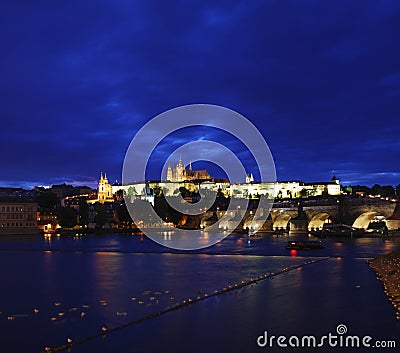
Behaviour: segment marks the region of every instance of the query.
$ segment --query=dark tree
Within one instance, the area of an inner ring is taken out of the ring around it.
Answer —
[[[66,207],[61,207],[56,209],[56,213],[59,223],[62,228],[73,228],[77,223],[77,212],[74,208]]]
[[[81,200],[79,203],[79,212],[78,210],[79,218],[79,224],[82,225],[88,225],[89,211],[89,207],[85,200]]]
[[[353,188],[350,186],[344,186],[343,188],[342,186],[342,191],[348,195],[351,195],[353,192]]]
[[[124,190],[121,189],[116,192],[116,196],[117,200],[123,200],[125,195],[125,194]]]
[[[178,224],[182,217],[182,214],[169,205],[164,196],[163,194],[161,197],[155,199],[155,203],[154,208],[159,216],[160,217],[165,221],[169,222],[173,222],[174,224]]]
[[[155,197],[159,197],[161,196],[163,191],[161,187],[157,185],[155,187],[154,185],[153,192],[153,193]]]
[[[122,203],[118,205],[116,210],[119,223],[120,222],[122,222],[130,224],[132,223],[132,219],[130,215],[126,206],[125,202],[122,202]]]
[[[348,190],[349,188],[354,195],[357,193],[355,192],[362,192],[367,194],[368,195],[372,194],[372,192],[371,188],[368,187],[363,185],[354,185],[356,186],[351,186],[347,187]]]
[[[58,200],[57,195],[49,191],[42,191],[36,198],[36,202],[38,203],[39,207],[44,208],[51,209],[55,208],[58,202]]]
[[[379,190],[379,195],[387,197],[395,197],[395,189],[390,185],[385,185],[387,186],[382,186]]]
[[[300,197],[302,198],[306,198],[308,196],[308,192],[307,190],[303,188],[304,189],[300,190]]]
[[[375,184],[371,189],[372,194],[375,195],[380,195],[381,187],[381,185],[377,184]]]
[[[179,187],[179,191],[181,195],[183,198],[188,197],[190,197],[190,193],[188,189],[184,187]]]
[[[228,208],[230,201],[230,199],[226,197],[225,196],[221,189],[218,189],[216,197],[216,200],[214,205],[214,209],[225,210]]]
[[[95,206],[95,210],[96,214],[94,218],[96,225],[97,226],[101,228],[102,227],[106,224],[107,220],[107,212],[106,207],[104,204],[96,203]]]

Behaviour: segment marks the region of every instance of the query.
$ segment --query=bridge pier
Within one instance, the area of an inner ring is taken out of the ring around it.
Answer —
[[[307,234],[308,232],[308,221],[306,220],[298,220],[294,219],[290,221],[290,229],[289,233],[290,235],[301,234]]]
[[[273,223],[272,219],[267,219],[260,229],[260,231],[268,232],[272,232],[273,230]]]
[[[386,223],[388,230],[400,230],[400,203],[398,202],[397,201],[396,207],[392,215],[386,219]]]

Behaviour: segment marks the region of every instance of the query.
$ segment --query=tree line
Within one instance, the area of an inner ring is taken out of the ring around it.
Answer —
[[[394,187],[390,185],[385,185],[375,184],[371,187],[370,187],[363,185],[347,186],[343,187],[344,191],[350,194],[354,195],[358,192],[366,193],[368,195],[380,196],[384,197],[399,198],[400,196],[400,184],[395,187]]]

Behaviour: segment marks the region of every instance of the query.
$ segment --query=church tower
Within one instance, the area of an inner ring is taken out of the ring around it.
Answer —
[[[107,178],[106,173],[104,173],[104,178],[102,173],[101,171],[100,178],[98,185],[98,194],[97,201],[103,204],[103,203],[108,202],[112,202],[114,201],[112,191],[112,187]]]
[[[254,182],[254,178],[252,173],[248,174],[246,174],[246,183],[250,183]]]
[[[340,185],[339,180],[336,176],[337,175],[334,175],[331,180],[331,182],[335,183],[339,185],[339,183]]]
[[[168,163],[167,175],[166,179],[168,180],[166,181],[173,181],[173,173],[170,163]]]
[[[186,170],[183,164],[182,157],[182,155],[180,155],[180,157],[178,165],[176,167],[176,181],[180,182],[185,180],[186,176]]]

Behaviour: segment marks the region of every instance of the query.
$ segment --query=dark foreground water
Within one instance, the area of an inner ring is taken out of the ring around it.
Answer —
[[[110,333],[70,348],[70,352],[264,352],[273,351],[270,347],[259,348],[256,339],[266,331],[271,335],[314,335],[318,337],[330,333],[335,334],[338,324],[346,325],[348,334],[373,336],[373,340],[395,340],[398,348],[381,351],[397,351],[400,344],[400,328],[391,305],[384,295],[382,287],[367,264],[366,259],[393,250],[400,245],[378,239],[336,240],[324,240],[324,249],[289,253],[285,248],[287,241],[297,238],[267,236],[249,243],[242,235],[233,235],[212,247],[196,252],[182,252],[172,251],[140,236],[118,235],[108,234],[83,237],[4,236],[0,237],[0,352],[41,352],[46,347],[57,347],[66,344],[68,337],[74,341],[100,333],[102,328],[109,330],[190,299],[195,299],[253,278],[317,259],[328,259],[275,276],[237,290],[202,300],[193,304]],[[281,348],[277,351],[295,351],[299,349]],[[338,347],[335,351],[350,351]],[[319,351],[329,350],[326,346]]]

